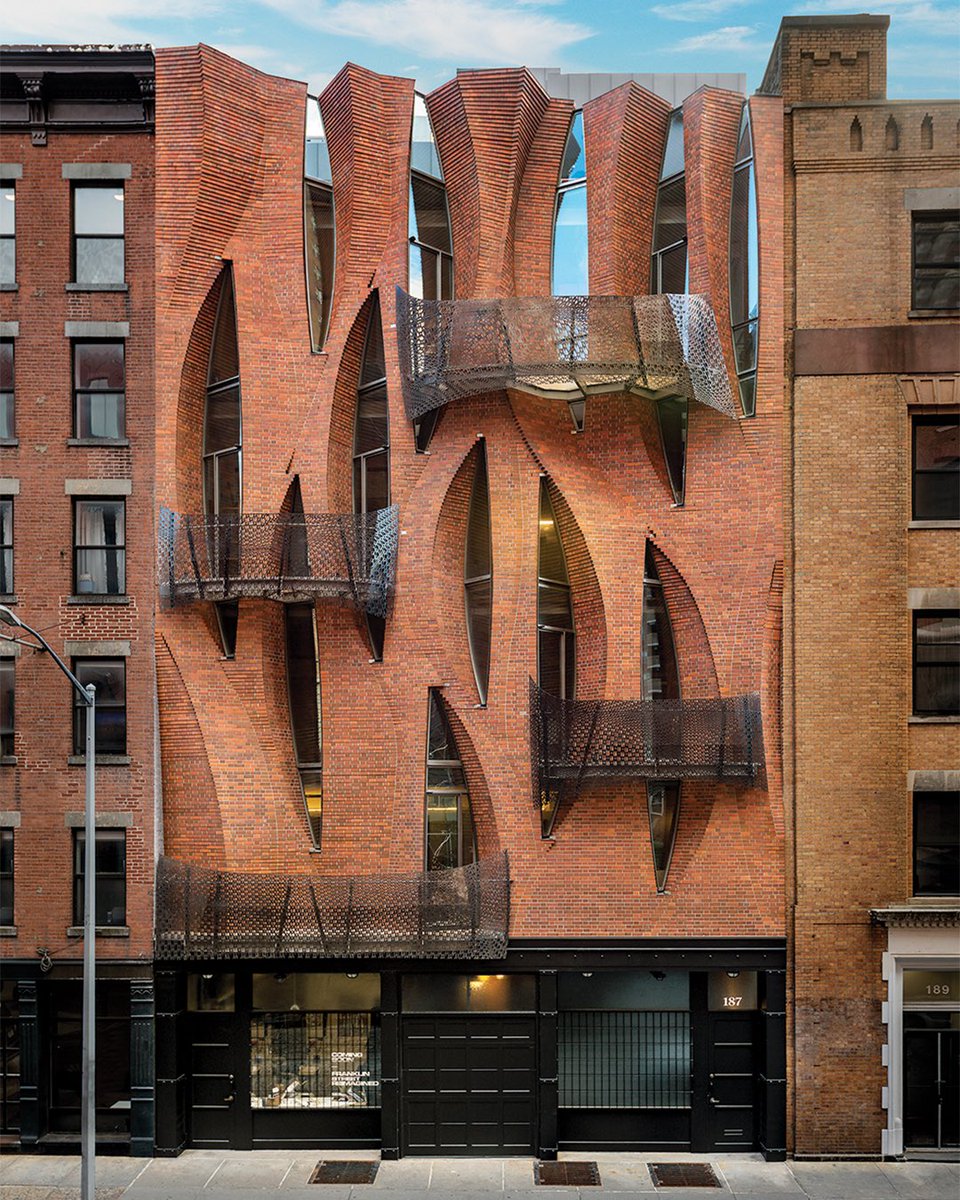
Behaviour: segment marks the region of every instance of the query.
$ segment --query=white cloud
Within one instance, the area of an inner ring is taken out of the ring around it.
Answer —
[[[651,7],[650,12],[664,19],[685,22],[694,22],[707,20],[731,9],[742,7],[751,0],[680,0],[675,4],[658,4]]]
[[[726,26],[704,33],[686,38],[669,47],[670,51],[685,53],[704,51],[717,51],[747,55],[751,55],[760,51],[769,52],[769,45],[755,38],[756,30],[754,26]]]
[[[292,20],[324,33],[356,38],[386,46],[406,49],[426,58],[456,61],[459,65],[550,62],[568,46],[592,36],[590,28],[548,14],[539,0],[520,7],[502,0],[344,0],[306,5],[300,0],[262,0],[266,4]]]
[[[885,0],[880,9],[891,17],[891,35],[900,26],[918,26],[931,35],[939,31],[950,34],[956,48],[960,13],[956,5],[939,5],[928,0]],[[795,7],[796,15],[840,13],[847,13],[852,10],[848,0],[809,0]]]
[[[82,5],[73,0],[44,0],[36,4],[8,4],[4,11],[3,40],[9,43],[24,42],[45,42],[53,44],[113,44],[125,42],[133,43],[151,40],[151,26],[156,22],[200,18],[219,10],[218,0],[164,0],[162,7],[147,0],[85,0]]]

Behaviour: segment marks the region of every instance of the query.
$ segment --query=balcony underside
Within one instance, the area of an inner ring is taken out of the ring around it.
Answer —
[[[166,605],[175,606],[201,601],[222,601],[250,597],[292,602],[332,600],[348,603],[372,615],[384,617],[394,585],[398,539],[398,515],[396,506],[368,514],[248,514],[217,517],[183,516],[162,508],[160,524],[159,571],[161,597]]]
[[[263,957],[497,959],[506,955],[509,909],[509,873],[506,853],[461,868],[445,871],[376,876],[324,876],[268,874],[218,871],[163,856],[159,861],[157,879],[155,956],[167,960],[250,959]]]
[[[711,407],[733,418],[736,414],[714,314],[707,298],[699,295],[537,297],[484,300],[423,301],[397,289],[397,327],[405,406],[409,420],[416,420],[446,403],[506,387],[572,402],[600,393],[624,391],[656,399],[675,395]]]
[[[764,767],[759,695],[693,700],[633,700],[565,701],[544,692],[531,682],[530,691],[531,746],[538,802],[553,791],[571,799],[588,782],[607,780],[697,780],[757,782],[762,779]]]

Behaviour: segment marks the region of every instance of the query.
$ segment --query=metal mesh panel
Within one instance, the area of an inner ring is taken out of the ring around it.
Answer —
[[[595,296],[561,296],[425,302],[397,289],[397,329],[405,408],[412,421],[451,401],[506,387],[571,400],[598,393],[624,390],[651,397],[682,396],[732,416],[736,415],[715,318],[709,300],[703,295]]]
[[[628,1011],[572,1011],[558,1014],[559,1104],[560,1108],[690,1108],[691,1037],[689,1012]]]
[[[197,959],[283,957],[355,958],[363,957],[503,958],[506,952],[509,905],[509,878],[506,853],[453,870],[395,875],[343,877],[246,873],[213,870],[163,856],[158,863],[156,905],[156,957],[160,959]]]
[[[729,698],[686,700],[562,700],[542,690],[530,680],[531,747],[535,794],[539,803],[552,794],[557,800],[577,795],[583,782],[603,778],[757,780],[763,772],[763,748],[759,696],[755,693]]]
[[[389,597],[394,588],[399,527],[397,506],[365,514],[308,514],[296,513],[211,516],[183,516],[161,508],[159,531],[159,582],[162,602],[173,606],[201,600],[221,601],[245,597],[269,598],[286,601],[308,601],[315,598],[332,598],[351,603],[374,616],[386,617]]]

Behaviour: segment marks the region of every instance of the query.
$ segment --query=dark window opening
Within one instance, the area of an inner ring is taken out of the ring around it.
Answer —
[[[14,752],[15,708],[15,659],[11,657],[0,658],[0,754],[6,757],[13,756]]]
[[[15,437],[15,360],[13,339],[2,339],[0,343],[0,439],[11,439]]]
[[[0,834],[0,926],[9,927],[15,925],[14,908],[14,831],[10,829],[1,829]]]
[[[542,689],[562,699],[574,699],[576,664],[575,633],[571,592],[565,557],[554,510],[546,482],[541,479],[539,514],[538,593],[538,683]]]
[[[672,629],[652,546],[648,541],[646,546],[644,570],[642,658],[643,662],[643,700],[670,699],[680,699],[679,676]]]
[[[97,285],[104,284],[122,284],[125,278],[124,207],[124,187],[122,181],[112,181],[98,185],[76,185],[73,189],[73,234],[74,278],[77,283]]]
[[[960,417],[955,412],[931,415],[916,415],[913,419],[913,520],[960,520]]]
[[[930,715],[943,716],[960,715],[960,610],[914,611],[914,701],[913,710],[916,715]]]
[[[0,595],[12,595],[14,591],[14,537],[13,526],[14,504],[12,497],[0,498]]]
[[[492,552],[489,487],[485,443],[481,441],[478,447],[475,473],[471,493],[467,522],[464,574],[466,620],[471,657],[480,703],[486,705],[489,678],[492,624]]]
[[[128,1133],[130,1123],[130,983],[125,980],[99,980],[96,985],[96,1069],[95,1124],[97,1133]],[[81,1125],[82,1067],[82,987],[79,981],[54,981],[49,985],[48,1044],[48,1069],[49,1123],[51,1132],[79,1133]]]
[[[684,141],[682,112],[679,108],[671,114],[657,194],[654,224],[651,270],[651,291],[656,294],[680,294],[688,292],[687,229],[684,165]]]
[[[307,821],[314,847],[319,849],[321,842],[323,789],[322,766],[321,690],[315,620],[313,606],[305,604],[292,604],[284,607],[288,692],[295,753]]]
[[[224,657],[232,660],[236,653],[237,635],[239,612],[239,600],[219,602],[214,606]]]
[[[912,307],[916,310],[955,310],[960,307],[960,213],[953,211],[913,213],[913,292]]]
[[[376,294],[371,304],[361,362],[354,435],[353,474],[353,504],[355,513],[364,514],[388,507],[390,503],[389,438],[389,414],[382,326],[379,298]],[[385,635],[385,618],[366,613],[366,624],[374,660],[382,661]]]
[[[18,985],[15,979],[0,980],[0,1133],[17,1134],[20,1130],[20,1085],[21,1069]]]
[[[304,190],[306,269],[308,308],[312,349],[316,352],[321,351],[326,341],[332,307],[335,255],[334,201],[332,188],[306,182]]]
[[[126,831],[122,829],[97,829],[95,839],[95,925],[105,927],[126,926]],[[85,844],[85,830],[74,830],[74,926],[83,925],[85,912],[84,877],[86,863]]]
[[[78,500],[74,501],[74,595],[123,595],[126,591],[125,568],[125,501],[110,499]]]
[[[126,714],[125,659],[111,659],[74,660],[73,671],[82,686],[96,686],[95,707],[95,755],[126,755]],[[75,755],[84,756],[86,752],[86,731],[87,705],[74,688],[74,727],[73,750]]]
[[[468,865],[476,860],[476,839],[469,794],[461,761],[440,696],[435,689],[430,689],[429,696],[425,807],[425,850],[427,871],[444,870]]]
[[[668,397],[657,402],[657,415],[665,464],[676,507],[682,506],[685,501],[685,478],[688,420],[688,402],[685,398],[675,397]]]
[[[658,893],[665,893],[668,874],[673,854],[679,821],[680,799],[680,782],[650,781],[647,785],[647,807],[655,880]]]
[[[236,314],[232,270],[224,269],[209,359],[204,420],[203,469],[204,511],[209,516],[237,515],[241,512],[242,460],[241,401]],[[226,544],[212,547],[214,561],[229,569],[237,557],[237,548],[231,544],[226,526],[223,533]]]
[[[960,895],[960,792],[956,791],[914,792],[913,889],[915,895]]]
[[[83,342],[74,342],[74,433],[76,437],[88,439],[121,439],[125,437],[125,355],[123,342]]]
[[[757,217],[756,189],[749,107],[745,102],[742,112],[740,134],[732,189],[729,246],[730,292],[730,308],[735,362],[738,378],[742,412],[749,417],[755,416],[759,296],[759,243]]]

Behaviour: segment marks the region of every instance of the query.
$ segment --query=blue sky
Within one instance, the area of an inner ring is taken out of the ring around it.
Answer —
[[[782,15],[857,11],[860,6],[839,0],[801,0],[784,8],[761,0],[243,0],[42,0],[38,3],[12,3],[5,8],[2,37],[7,42],[105,43],[149,42],[157,46],[208,42],[264,70],[305,80],[316,91],[349,59],[381,72],[413,76],[427,92],[452,75],[457,67],[520,64],[561,67],[567,70],[746,72],[749,91],[758,86]],[[960,0],[887,0],[872,11],[890,14],[888,94],[893,98],[955,96],[960,92]]]

